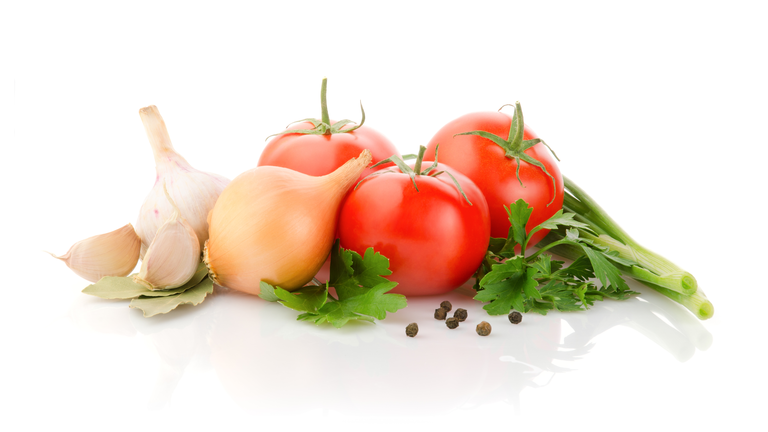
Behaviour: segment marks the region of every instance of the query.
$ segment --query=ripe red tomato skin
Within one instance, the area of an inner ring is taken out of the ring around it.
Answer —
[[[270,141],[262,152],[258,162],[258,166],[278,166],[287,168],[313,176],[320,176],[329,174],[349,160],[358,157],[364,149],[368,149],[372,155],[372,164],[376,163],[399,153],[396,148],[385,136],[368,126],[363,126],[349,133],[338,133],[330,135],[317,135],[290,133],[276,136]],[[290,125],[289,129],[311,129],[313,124],[306,122]],[[374,169],[367,168],[361,175],[360,180],[379,168]]]
[[[415,189],[408,174],[390,173],[367,179],[347,195],[341,207],[338,229],[341,246],[363,254],[369,246],[390,260],[391,275],[386,278],[399,283],[391,292],[409,296],[432,295],[449,292],[468,280],[480,265],[488,246],[490,235],[490,222],[487,205],[481,192],[470,180],[453,169],[440,164],[438,170],[449,170],[456,177],[472,204],[468,204],[460,194],[448,175],[442,174],[438,177],[419,176],[415,179],[420,191]]]
[[[505,207],[521,198],[534,208],[526,228],[529,230],[549,218],[562,208],[564,188],[563,178],[555,159],[545,145],[539,143],[525,152],[543,163],[556,182],[554,201],[552,201],[553,192],[552,179],[539,168],[521,161],[519,173],[524,187],[521,187],[516,175],[516,162],[506,157],[502,148],[488,139],[472,135],[454,136],[459,133],[477,130],[483,130],[507,139],[512,117],[502,112],[477,112],[462,116],[448,123],[436,133],[427,146],[426,155],[434,155],[436,145],[439,144],[438,160],[451,166],[471,179],[483,193],[488,202],[491,219],[491,237],[507,238],[510,225]],[[548,230],[540,230],[529,241],[529,245],[535,245],[547,234]],[[537,138],[536,134],[526,125],[524,131],[524,140]],[[425,156],[426,160],[435,156]]]

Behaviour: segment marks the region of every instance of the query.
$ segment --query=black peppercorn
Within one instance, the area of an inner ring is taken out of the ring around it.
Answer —
[[[459,321],[457,318],[453,317],[446,319],[446,324],[449,329],[454,329],[458,327],[459,325]]]
[[[442,308],[437,308],[439,309],[435,309],[434,316],[435,319],[440,320],[445,320],[446,318],[447,312]]]
[[[467,316],[467,312],[464,308],[459,308],[455,311],[453,316],[457,318],[460,322],[464,322],[466,320]]]
[[[409,337],[414,337],[417,335],[418,331],[418,327],[417,323],[410,323],[406,328],[406,335]]]
[[[510,322],[513,324],[519,324],[522,320],[522,315],[520,312],[514,311],[510,313],[508,317]]]
[[[486,336],[490,334],[491,332],[491,325],[487,322],[483,321],[476,326],[476,331],[478,335],[482,336]]]
[[[440,305],[440,307],[444,309],[447,313],[448,312],[452,309],[452,304],[448,301],[443,301]]]

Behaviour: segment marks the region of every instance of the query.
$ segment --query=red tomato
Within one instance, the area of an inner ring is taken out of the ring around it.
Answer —
[[[439,144],[438,160],[456,169],[471,179],[483,193],[488,203],[491,219],[491,236],[506,238],[510,227],[508,216],[504,207],[522,198],[534,209],[526,227],[529,230],[549,218],[562,208],[564,185],[562,175],[550,150],[540,142],[524,152],[542,163],[554,180],[538,167],[523,161],[520,162],[518,179],[516,173],[518,165],[514,159],[505,157],[505,150],[489,139],[474,135],[453,136],[460,133],[479,130],[489,132],[506,140],[509,134],[512,117],[502,112],[479,112],[465,115],[450,122],[437,132],[428,144],[426,154],[435,155],[435,147]],[[534,234],[528,244],[535,245],[547,234],[548,230],[541,230]],[[525,126],[523,140],[538,138],[531,129]]]
[[[332,127],[338,122],[330,121],[326,98],[328,80],[324,78],[321,86],[321,119],[312,119],[291,125],[286,130],[301,130],[307,133],[283,133],[278,135],[269,142],[259,158],[258,166],[280,166],[310,175],[319,176],[329,174],[351,159],[358,157],[363,150],[367,149],[371,152],[373,164],[399,153],[393,144],[381,134],[364,125],[365,119],[364,111],[359,125],[344,119],[338,123],[339,127]],[[360,179],[370,174],[374,170],[368,169],[362,173]],[[329,133],[317,134],[324,131]]]
[[[469,279],[478,268],[486,252],[490,237],[490,222],[486,201],[479,189],[465,176],[445,165],[439,164],[434,173],[444,170],[451,172],[459,183],[472,205],[465,200],[447,173],[434,177],[423,175],[416,176],[417,191],[408,175],[392,167],[392,172],[368,178],[348,194],[341,206],[338,229],[341,246],[363,254],[369,246],[389,258],[392,274],[387,278],[400,284],[391,292],[407,295],[431,295],[445,293],[456,288]],[[424,169],[431,164],[423,164]]]
[[[287,168],[310,175],[319,176],[331,173],[350,159],[358,157],[364,149],[368,149],[372,155],[372,163],[376,163],[399,153],[393,144],[384,136],[378,132],[366,126],[362,126],[356,130],[346,133],[336,133],[328,135],[319,135],[292,133],[277,136],[269,142],[259,158],[258,166],[278,166]],[[311,129],[313,124],[306,122],[291,125],[290,129]],[[375,170],[365,169],[360,180]]]

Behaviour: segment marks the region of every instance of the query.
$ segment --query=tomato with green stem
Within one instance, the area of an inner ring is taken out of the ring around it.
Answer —
[[[309,118],[292,123],[293,127],[274,135],[273,139],[267,144],[258,161],[258,166],[280,166],[310,175],[319,176],[331,173],[349,160],[357,157],[363,150],[368,149],[372,155],[372,161],[375,163],[399,153],[396,148],[384,135],[365,125],[365,112],[361,104],[362,118],[359,124],[347,119],[334,122],[329,117],[326,94],[327,90],[327,79],[324,77],[321,88],[321,119]],[[372,173],[373,169],[366,169],[361,176],[361,179]]]
[[[427,146],[427,154],[432,154],[439,144],[441,161],[454,168],[472,180],[483,193],[488,203],[491,219],[491,237],[506,238],[510,227],[508,216],[504,208],[522,198],[534,208],[526,228],[529,230],[548,219],[562,208],[564,188],[562,175],[557,165],[555,153],[524,124],[521,106],[518,101],[513,117],[501,112],[480,112],[468,114],[451,121],[437,132]],[[548,230],[541,230],[532,236],[530,245],[534,245],[547,235]]]
[[[486,200],[471,180],[449,166],[435,162],[423,170],[422,163],[426,148],[422,146],[414,164],[410,167],[397,155],[380,163],[394,162],[396,167],[378,171],[364,179],[347,196],[341,206],[338,229],[341,247],[362,253],[369,247],[389,258],[392,274],[387,278],[400,284],[391,292],[407,295],[434,295],[451,291],[470,279],[484,258],[490,238],[490,220]]]

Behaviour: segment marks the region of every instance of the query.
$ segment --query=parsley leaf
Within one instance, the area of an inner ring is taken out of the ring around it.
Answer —
[[[389,268],[389,260],[378,252],[374,252],[372,248],[368,248],[362,257],[354,251],[345,250],[339,247],[337,242],[331,254],[331,266],[330,285],[336,288],[336,293],[341,301],[364,293],[371,287],[384,283],[388,283],[390,281],[382,276],[391,275]],[[334,261],[344,263],[335,266]]]
[[[351,320],[360,320],[372,322],[376,319],[385,319],[387,312],[393,313],[407,306],[406,299],[404,295],[387,293],[398,284],[383,277],[391,274],[389,267],[389,260],[369,247],[362,256],[353,251],[341,248],[337,240],[331,252],[330,279],[325,285],[315,286],[306,286],[292,292],[270,285],[262,280],[260,296],[266,300],[279,302],[285,306],[303,312],[296,319],[321,324],[327,322],[338,328],[346,324]],[[327,289],[331,286],[335,288],[337,297],[333,297]]]
[[[328,295],[327,286],[305,286],[293,292],[290,292],[279,287],[275,287],[275,293],[281,303],[285,306],[298,311],[307,312],[312,312],[322,307],[326,302]]]
[[[272,302],[276,302],[281,299],[276,295],[275,291],[275,287],[268,283],[261,280],[260,285],[260,290],[259,297],[265,300]]]
[[[577,293],[578,288],[571,285],[563,281],[557,280],[550,280],[540,289],[541,301],[530,302],[531,309],[541,314],[546,314],[546,311],[553,309],[560,311],[576,311],[584,309],[579,302],[583,300]]]
[[[518,201],[506,208],[509,219],[511,223],[510,234],[515,243],[523,245],[527,242],[526,227],[527,222],[533,210],[524,200],[520,199]]]
[[[595,277],[591,264],[588,258],[584,255],[577,258],[567,267],[556,271],[554,276],[561,276],[565,278],[569,278],[584,281],[589,279]]]
[[[535,277],[537,273],[536,268],[524,266],[522,257],[494,266],[493,270],[480,281],[481,290],[474,298],[480,301],[487,301],[491,302],[483,307],[491,315],[500,315],[507,314],[512,309],[525,310],[524,302],[526,298],[541,298],[539,291],[535,289],[538,283]]]
[[[386,282],[370,288],[365,293],[337,301],[329,301],[317,310],[308,312],[299,316],[298,320],[307,320],[319,324],[326,321],[337,327],[341,327],[353,319],[373,322],[374,318],[379,319],[385,319],[387,312],[394,312],[406,306],[405,297],[398,294],[384,294],[398,284],[395,282]]]
[[[610,285],[616,288],[620,288],[629,289],[622,278],[619,270],[613,265],[598,251],[587,246],[582,246],[583,249],[591,264],[595,274],[605,288]]]

